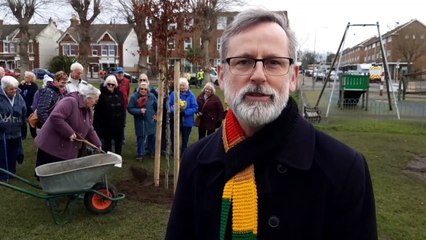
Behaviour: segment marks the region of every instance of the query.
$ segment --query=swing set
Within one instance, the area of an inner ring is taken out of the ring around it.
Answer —
[[[362,103],[366,111],[368,110],[369,84],[369,79],[368,75],[351,75],[347,74],[340,78],[339,79],[339,97],[338,104],[339,108],[343,108],[346,104],[358,104],[359,99],[362,95]],[[389,107],[389,111],[392,111],[392,104],[390,92],[392,92],[396,112],[398,119],[400,119],[400,115],[395,94],[392,84],[389,84],[390,80],[390,75],[388,63],[385,50],[380,32],[379,21],[375,24],[351,24],[348,22],[341,41],[330,68],[333,69],[338,59],[339,59],[336,69],[339,69],[342,56],[341,50],[344,44],[349,27],[363,27],[376,26],[377,28],[381,54],[385,71],[385,76],[384,76],[387,89],[387,96]],[[332,71],[328,71],[328,72],[319,96],[315,106],[311,109],[319,115],[319,104]],[[327,107],[326,116],[327,118],[328,116],[333,95],[337,80],[337,78],[334,78],[332,89]],[[304,115],[308,118],[310,116]],[[313,116],[313,113],[309,114]]]

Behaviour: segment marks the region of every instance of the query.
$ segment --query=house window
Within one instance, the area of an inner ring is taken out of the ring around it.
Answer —
[[[3,45],[3,51],[4,53],[8,53],[9,51],[9,43],[8,42],[4,42]]]
[[[17,49],[15,47],[15,43],[11,42],[10,43],[9,47],[10,46],[9,52],[12,53],[18,52],[17,51]]]
[[[4,42],[3,52],[6,53],[15,53],[16,51],[15,47],[15,43],[11,42]]]
[[[192,38],[189,37],[185,39],[184,44],[184,49],[192,49]]]
[[[108,46],[106,45],[102,45],[101,50],[102,48],[102,56],[107,56],[108,54]]]
[[[168,41],[168,50],[175,50],[176,43],[174,38],[170,38]]]
[[[33,43],[29,43],[28,46],[28,53],[34,53],[33,48]]]
[[[101,52],[102,56],[115,56],[115,45],[102,45],[101,48]]]
[[[168,26],[168,30],[176,30],[177,26],[177,23],[170,23]]]
[[[221,38],[217,38],[216,40],[217,44],[216,43],[217,47],[217,50],[220,51],[221,43]]]
[[[98,56],[98,50],[94,48],[92,48],[92,56]]]
[[[184,29],[187,30],[191,30],[193,26],[194,20],[192,19],[185,19],[184,25]]]
[[[77,50],[78,46],[77,45],[73,45],[68,44],[64,45],[63,46],[63,55],[74,56],[78,55],[77,54]]]
[[[221,16],[217,18],[217,30],[224,30],[227,24],[227,18],[225,16]]]
[[[392,40],[392,36],[389,36],[388,38],[388,42],[391,42]]]
[[[113,45],[109,45],[109,56],[115,56],[115,46]]]

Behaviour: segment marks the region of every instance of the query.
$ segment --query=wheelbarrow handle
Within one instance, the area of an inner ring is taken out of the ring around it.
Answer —
[[[86,144],[102,153],[107,153],[101,149],[86,139],[84,139],[81,135],[77,134],[76,133],[77,137],[78,138],[73,139],[75,140]]]

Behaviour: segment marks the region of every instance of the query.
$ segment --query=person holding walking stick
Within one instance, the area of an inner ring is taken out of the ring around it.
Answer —
[[[11,173],[16,175],[16,162],[22,163],[23,159],[22,140],[22,127],[26,125],[26,104],[24,99],[19,93],[19,89],[18,87],[19,83],[13,76],[5,76],[1,79],[0,102],[0,133],[2,137],[2,141],[0,141],[0,168],[5,169]],[[0,181],[9,181],[9,175],[0,173]]]

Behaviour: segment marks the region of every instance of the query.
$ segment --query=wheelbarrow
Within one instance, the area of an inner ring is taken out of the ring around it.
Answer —
[[[35,171],[40,180],[40,184],[34,183],[24,178],[14,174],[4,169],[0,168],[0,172],[7,174],[37,190],[33,191],[13,185],[9,182],[4,182],[0,181],[0,185],[34,197],[46,200],[56,224],[64,224],[70,221],[76,208],[78,200],[83,199],[85,207],[89,212],[100,215],[109,213],[116,207],[117,201],[125,198],[124,193],[118,193],[116,188],[111,184],[108,183],[106,173],[113,166],[121,167],[122,159],[120,155],[108,152],[57,162],[42,165],[35,168]]]

